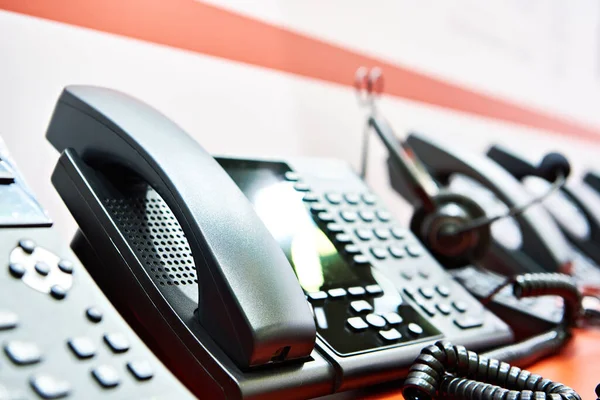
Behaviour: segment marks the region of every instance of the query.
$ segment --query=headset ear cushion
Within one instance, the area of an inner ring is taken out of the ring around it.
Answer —
[[[490,226],[485,226],[464,234],[469,236],[465,240],[470,243],[465,246],[465,241],[461,242],[461,250],[457,253],[456,248],[449,248],[445,252],[444,244],[438,240],[437,231],[441,231],[444,224],[451,223],[463,223],[460,221],[456,222],[456,216],[444,213],[444,210],[454,207],[460,207],[460,214],[466,216],[461,220],[465,222],[485,216],[485,211],[474,201],[462,195],[442,190],[434,199],[437,211],[433,213],[428,213],[421,207],[416,208],[410,223],[411,230],[439,262],[446,268],[458,268],[468,265],[481,258],[487,253],[491,239]]]

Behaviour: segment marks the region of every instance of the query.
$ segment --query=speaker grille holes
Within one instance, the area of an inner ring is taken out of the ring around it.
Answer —
[[[143,197],[124,199],[105,199],[104,204],[116,224],[124,234],[149,276],[162,286],[169,285],[193,285],[197,284],[196,270],[187,240],[182,230],[170,209],[161,197],[149,187]]]

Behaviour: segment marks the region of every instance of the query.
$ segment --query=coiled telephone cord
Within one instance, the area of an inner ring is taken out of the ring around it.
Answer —
[[[529,363],[556,352],[570,337],[570,328],[575,325],[582,312],[580,292],[569,276],[555,273],[537,273],[515,276],[508,284],[513,284],[513,293],[517,298],[553,295],[563,297],[564,309],[563,319],[559,326],[545,333],[515,344],[499,348],[481,355],[467,349],[463,346],[456,346],[446,341],[440,341],[424,348],[411,367],[404,384],[403,393],[406,400],[427,400],[437,398],[445,398],[471,400],[562,400],[581,400],[580,396],[570,387],[552,381],[512,365],[507,362]]]

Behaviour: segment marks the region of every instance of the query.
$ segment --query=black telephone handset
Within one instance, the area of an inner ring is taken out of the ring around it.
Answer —
[[[520,206],[531,200],[532,196],[524,190],[519,182],[506,171],[492,161],[468,152],[437,143],[433,140],[422,135],[412,134],[407,137],[406,142],[429,171],[442,185],[452,185],[452,180],[457,177],[467,178],[465,195],[471,188],[475,192],[482,189],[492,193],[482,195],[486,200],[492,202],[497,198],[508,207]],[[514,217],[518,225],[519,231],[506,231],[520,236],[520,240],[508,247],[502,243],[506,240],[492,233],[493,240],[490,249],[489,259],[483,262],[489,262],[492,269],[507,275],[525,272],[560,272],[567,268],[572,259],[569,247],[561,233],[552,219],[541,206],[532,206],[525,212]],[[390,169],[395,168],[390,162]]]
[[[591,263],[597,266],[600,261],[600,197],[583,183],[570,181],[557,193],[546,201],[545,206],[553,217],[564,234],[577,249],[592,260]],[[541,191],[547,190],[548,182],[541,175],[538,167],[520,156],[515,152],[501,146],[495,145],[488,150],[487,155],[518,179],[528,188],[537,194]]]
[[[309,357],[315,343],[316,329],[311,312],[287,259],[246,198],[217,162],[195,141],[167,118],[144,104],[114,91],[94,87],[70,86],[64,90],[53,115],[47,134],[48,139],[62,154],[60,162],[75,165],[81,160],[92,166],[124,167],[135,173],[156,190],[172,211],[188,241],[198,277],[199,295],[197,315],[202,326],[230,357],[242,368],[258,366],[271,362]]]

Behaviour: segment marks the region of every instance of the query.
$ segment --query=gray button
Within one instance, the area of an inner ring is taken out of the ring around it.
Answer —
[[[303,197],[303,201],[309,203],[317,202],[319,200],[317,195],[309,192],[310,193],[306,193]]]
[[[319,203],[315,204],[312,204],[310,207],[311,212],[316,213],[317,213],[328,210],[327,209],[327,208],[324,204]]]
[[[299,180],[300,178],[298,174],[294,172],[290,171],[289,171],[285,173],[284,176],[287,181],[295,182]]]
[[[411,245],[406,246],[406,250],[409,255],[413,257],[419,257],[423,252],[422,248],[418,245],[415,244]]]
[[[294,189],[297,191],[302,192],[306,192],[310,191],[310,186],[307,184],[303,182],[298,182],[294,184]]]
[[[353,244],[349,244],[351,245],[347,245],[344,247],[344,251],[349,254],[360,254],[361,252],[359,247]]]
[[[38,363],[41,359],[41,354],[39,349],[34,343],[14,340],[16,341],[10,341],[4,348],[5,352],[12,362],[18,365],[28,365]]]
[[[359,217],[365,222],[372,222],[375,218],[375,214],[373,211],[369,210],[362,210],[360,211],[359,212]]]
[[[72,274],[73,272],[73,263],[67,260],[61,260],[58,262],[58,266],[61,271],[68,274]]]
[[[45,262],[41,261],[37,261],[35,265],[35,269],[37,273],[43,276],[47,276],[48,275],[50,271],[50,268]]]
[[[334,220],[334,215],[328,212],[320,212],[317,216],[319,217],[317,218],[323,222],[333,222]]]
[[[425,288],[420,288],[419,291],[422,296],[427,299],[432,299],[434,295],[434,290],[428,287],[423,287]]]
[[[388,212],[384,210],[380,210],[376,212],[376,214],[378,219],[383,222],[386,222],[390,221],[391,217],[391,214]]]
[[[353,329],[357,331],[365,330],[369,327],[361,317],[352,317],[347,320],[347,324]]]
[[[436,310],[434,306],[423,301],[419,299],[416,300],[416,302],[420,307],[427,315],[431,317],[435,315],[436,314]]]
[[[102,365],[92,370],[92,375],[97,381],[100,385],[106,388],[110,388],[118,386],[120,382],[120,378],[117,372],[113,367],[106,365]]]
[[[353,296],[360,296],[365,294],[366,292],[364,288],[359,286],[355,286],[357,287],[351,287],[347,289],[348,293]]]
[[[377,228],[373,231],[376,237],[381,240],[386,240],[390,238],[390,233],[388,229],[384,228]]]
[[[385,326],[386,324],[386,320],[382,317],[380,315],[374,314],[368,314],[365,318],[368,324],[374,327],[381,328]]]
[[[152,367],[150,363],[146,361],[136,361],[127,363],[127,367],[134,377],[139,380],[148,380],[152,378],[154,373]]]
[[[353,242],[352,238],[349,234],[343,233],[338,233],[335,237],[336,242],[343,244],[348,244]]]
[[[325,196],[326,200],[330,203],[336,205],[341,203],[342,201],[342,197],[340,194],[336,193],[327,193]]]
[[[409,323],[407,328],[410,333],[416,336],[422,335],[424,331],[423,330],[421,326],[415,323]]]
[[[75,338],[68,341],[68,346],[77,357],[81,359],[85,359],[90,358],[94,356],[96,352],[96,347],[93,342],[89,339],[84,337],[78,337],[80,338]]]
[[[379,285],[373,284],[374,285],[369,285],[365,287],[365,288],[368,294],[375,295],[383,293],[383,291],[381,287]]]
[[[36,246],[35,242],[29,239],[21,239],[18,244],[21,249],[28,254],[32,254],[34,251]]]
[[[327,224],[327,229],[329,232],[336,233],[342,233],[344,230],[343,226],[339,224],[335,223],[331,223]]]
[[[443,297],[448,297],[450,294],[450,289],[446,286],[442,285],[438,285],[437,287],[436,285],[436,291]]]
[[[357,254],[353,256],[353,260],[354,264],[359,265],[368,265],[369,263],[369,261],[366,256],[365,256],[361,254]]]
[[[466,311],[467,311],[468,307],[466,303],[462,301],[456,301],[452,303],[452,304],[455,309],[460,312],[463,313]]]
[[[10,263],[9,266],[9,271],[12,276],[16,278],[21,278],[24,274],[25,276],[26,271],[25,267],[21,264],[17,263]]]
[[[479,318],[467,316],[460,318],[454,320],[454,322],[459,328],[464,329],[470,329],[480,327],[483,325],[483,320]]]
[[[312,300],[322,300],[327,298],[327,293],[323,291],[316,291],[318,292],[314,292],[308,293],[308,297]]]
[[[376,196],[370,193],[365,193],[361,195],[363,202],[368,205],[374,205],[376,202]]]
[[[444,315],[449,315],[451,312],[451,308],[448,304],[444,303],[440,303],[436,305],[436,308]]]
[[[71,388],[70,384],[66,381],[60,380],[45,374],[40,374],[33,377],[30,382],[31,386],[38,395],[44,399],[58,399],[63,398],[69,395]]]
[[[403,322],[403,318],[398,314],[393,312],[391,312],[383,314],[383,316],[389,324],[394,325],[399,324]]]
[[[128,351],[130,346],[128,341],[126,337],[122,334],[118,333],[112,333],[104,335],[104,340],[110,349],[115,353],[122,353]]]
[[[328,290],[329,297],[335,298],[339,298],[342,297],[346,295],[346,290],[342,288],[337,288]]]
[[[355,231],[356,235],[360,240],[367,241],[372,239],[373,238],[373,234],[371,230],[367,229],[356,229]]]
[[[393,341],[401,339],[402,337],[401,333],[397,330],[397,329],[393,328],[392,329],[379,331],[379,333],[380,337],[387,341]]]
[[[370,251],[374,257],[380,260],[387,258],[388,253],[385,248],[378,247],[374,247],[370,249]]]
[[[354,222],[356,221],[358,217],[356,212],[352,211],[345,210],[340,212],[340,216],[344,221],[349,222]]]
[[[347,193],[343,195],[347,203],[354,205],[358,204],[360,200],[359,196],[357,194],[351,193]]]
[[[406,254],[404,249],[396,246],[390,246],[389,249],[389,251],[392,256],[393,257],[399,259],[403,258]]]
[[[407,230],[403,228],[398,227],[394,227],[390,229],[390,231],[393,237],[399,240],[406,238],[407,232]]]
[[[18,324],[18,318],[17,314],[9,311],[4,310],[0,310],[0,331],[5,330],[11,329],[15,328]]]
[[[355,313],[361,313],[366,311],[370,311],[374,310],[371,304],[364,300],[359,300],[351,302],[350,306]]]

